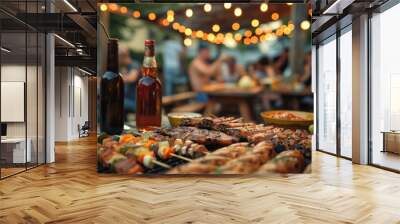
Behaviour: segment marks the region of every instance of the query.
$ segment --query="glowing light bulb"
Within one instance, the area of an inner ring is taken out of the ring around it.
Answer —
[[[135,10],[132,14],[134,18],[138,18],[142,15],[141,14],[139,11]]]
[[[302,30],[308,30],[310,27],[311,26],[310,21],[306,20],[305,20],[301,22],[300,26]]]
[[[189,18],[193,16],[193,10],[191,9],[187,9],[185,13],[188,18]]]
[[[100,6],[100,10],[104,12],[105,10],[106,12],[108,8],[106,4],[101,4]]]
[[[259,26],[259,20],[255,19],[254,18],[251,22],[251,24],[254,28],[255,27]]]
[[[167,12],[167,16],[174,16],[174,11],[172,10],[168,10]]]
[[[226,9],[230,9],[232,7],[232,3],[224,3],[224,8]]]
[[[204,34],[204,32],[200,30],[196,32],[196,37],[198,38],[202,38]]]
[[[271,16],[272,20],[276,21],[277,20],[279,19],[279,14],[275,12],[275,14],[274,12]]]
[[[262,3],[260,6],[260,11],[262,12],[266,12],[268,9],[268,4],[266,3]]]
[[[128,11],[127,7],[122,7],[121,6],[120,11],[122,14],[126,14]]]
[[[240,28],[240,24],[238,23],[233,23],[232,25],[232,29],[235,30],[239,30]]]
[[[242,14],[242,9],[241,8],[237,8],[234,10],[234,14],[236,17],[240,17]]]
[[[212,5],[208,3],[204,5],[204,11],[206,12],[210,12],[212,9]]]
[[[190,28],[186,28],[184,32],[186,36],[187,35],[188,36],[192,34],[192,30]]]
[[[212,27],[212,29],[215,33],[216,32],[220,31],[220,26],[218,24],[214,24]]]
[[[156,19],[156,14],[151,12],[151,13],[148,14],[149,21],[150,20],[152,21]]]
[[[187,48],[188,47],[192,45],[192,40],[190,38],[186,38],[185,40],[184,38],[184,44]]]

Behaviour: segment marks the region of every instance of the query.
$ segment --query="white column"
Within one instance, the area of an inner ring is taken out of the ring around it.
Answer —
[[[46,46],[47,50],[46,55],[46,60],[47,64],[46,71],[46,98],[47,103],[46,114],[47,115],[46,120],[47,124],[46,129],[46,141],[47,145],[46,152],[46,163],[51,163],[55,161],[55,147],[54,143],[55,129],[55,51],[54,34],[47,34],[46,41]]]
[[[353,64],[352,71],[353,75],[352,86],[353,101],[352,102],[352,159],[354,163],[361,164],[368,164],[368,15],[362,15],[354,19],[353,18],[352,31],[352,60]]]

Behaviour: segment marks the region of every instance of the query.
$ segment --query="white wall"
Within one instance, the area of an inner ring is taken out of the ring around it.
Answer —
[[[83,125],[85,121],[88,121],[88,78],[84,76],[84,73],[80,72],[78,69],[69,67],[56,67],[56,80],[55,87],[56,85],[55,98],[55,123],[56,127],[55,136],[55,141],[67,141],[79,138],[78,125]]]

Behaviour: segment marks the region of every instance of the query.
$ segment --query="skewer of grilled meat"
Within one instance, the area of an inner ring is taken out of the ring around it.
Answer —
[[[270,172],[277,173],[300,173],[304,171],[305,165],[303,154],[300,151],[296,150],[290,150],[279,153],[276,157],[269,161],[259,169],[258,173],[262,174]]]
[[[252,149],[245,154],[237,158],[230,161],[222,166],[217,168],[215,172],[218,174],[244,174],[251,173],[257,170],[264,164],[269,160],[275,156],[275,153],[273,144],[269,142],[262,142],[258,144]]]
[[[143,167],[133,158],[128,158],[125,156],[113,150],[114,149],[99,148],[98,151],[98,160],[101,166],[104,167],[108,168],[108,169],[120,174],[138,174],[143,172]]]
[[[193,127],[178,127],[174,128],[162,128],[158,130],[161,134],[175,138],[180,138],[184,140],[190,140],[199,144],[208,145],[221,145],[223,146],[230,145],[239,141],[239,139],[235,137],[230,136],[222,132],[204,129]]]
[[[192,162],[175,168],[169,171],[168,173],[173,174],[205,174],[213,172],[217,167],[225,164],[231,160],[243,155],[250,149],[248,143],[237,143],[232,145],[219,149],[201,158],[197,159]]]

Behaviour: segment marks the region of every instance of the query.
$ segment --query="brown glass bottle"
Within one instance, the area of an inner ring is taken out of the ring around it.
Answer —
[[[136,125],[138,130],[151,130],[155,128],[161,126],[161,108],[162,86],[160,81],[158,77],[157,65],[155,57],[155,53],[154,48],[155,43],[154,40],[145,40],[145,50],[143,63],[142,68],[142,73],[143,77],[138,81],[137,86],[137,92]]]
[[[112,135],[117,134],[121,134],[123,130],[124,120],[124,83],[122,78],[119,73],[118,52],[118,39],[110,39],[108,43],[107,66],[107,70],[104,74],[101,79],[101,87],[100,106],[101,110],[100,115],[100,128],[101,132],[105,132]]]

